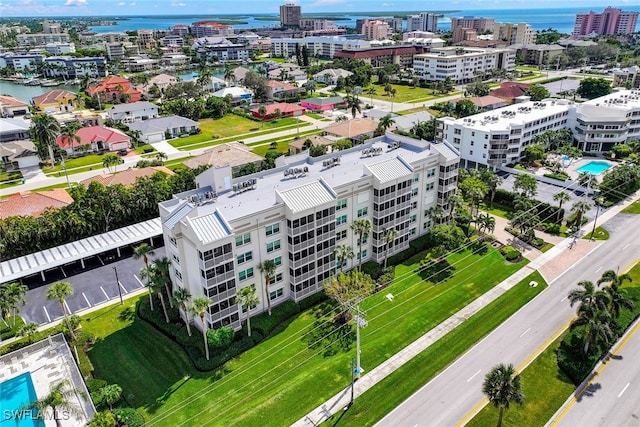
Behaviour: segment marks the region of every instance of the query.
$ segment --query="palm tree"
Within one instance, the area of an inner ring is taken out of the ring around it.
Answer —
[[[170,307],[173,308],[173,303],[169,286],[171,283],[169,272],[171,267],[171,262],[169,258],[165,256],[166,257],[159,258],[153,261],[154,265],[161,277],[166,292],[167,298],[169,298]]]
[[[587,172],[583,172],[582,174],[581,172],[577,180],[577,181],[581,186],[593,189],[597,183],[597,179],[596,179],[595,175],[592,174]]]
[[[140,271],[140,277],[142,280],[146,280],[146,285],[148,288],[148,292],[151,312],[154,310],[153,301],[152,297],[154,292],[158,292],[164,312],[166,322],[169,323],[169,320],[164,301],[162,294],[162,285],[163,287],[161,276],[157,269],[154,263],[142,268]]]
[[[20,310],[20,307],[26,304],[25,296],[28,290],[28,287],[17,282],[3,284],[0,288],[0,297],[3,301],[2,306],[8,312],[10,311],[13,318],[13,325],[15,326],[16,317]]]
[[[592,308],[581,308],[578,309],[578,317],[571,323],[570,328],[573,329],[580,326],[583,326],[581,337],[584,344],[583,351],[585,355],[588,354],[590,349],[597,348],[599,344],[603,343],[607,346],[614,336],[614,332],[611,326],[613,323],[611,313],[606,310],[599,310]]]
[[[268,310],[268,314],[271,315],[271,305],[269,291],[269,287],[271,280],[275,275],[276,267],[275,260],[267,259],[260,263],[258,266],[259,271],[261,272],[264,278],[265,283],[264,288],[264,294],[267,302]]]
[[[487,213],[483,214],[482,213],[476,216],[475,222],[478,227],[478,231],[482,234],[485,229],[489,233],[493,233],[495,226],[496,222],[494,217]]]
[[[504,411],[510,407],[511,403],[522,405],[524,400],[524,396],[520,380],[520,376],[516,373],[512,364],[507,365],[503,364],[499,364],[493,368],[486,374],[482,389],[483,393],[488,397],[490,403],[499,409],[499,415],[497,427],[501,427]]]
[[[134,251],[131,257],[135,260],[142,259],[144,263],[145,276],[149,277],[149,261],[148,257],[155,255],[155,251],[148,243],[143,243],[134,248]],[[152,291],[150,286],[150,282],[148,279],[147,283],[147,287],[149,287],[149,291],[150,305],[152,312],[153,310]]]
[[[57,427],[63,427],[61,416],[61,412],[75,415],[82,416],[83,412],[80,406],[73,401],[75,396],[80,396],[84,401],[87,398],[83,390],[73,388],[69,380],[65,379],[51,387],[49,394],[42,398],[30,404],[28,408],[37,410],[39,419],[45,418],[44,412],[50,407]]]
[[[209,360],[209,348],[206,335],[207,327],[205,319],[205,315],[208,310],[210,303],[210,299],[203,297],[198,297],[193,300],[192,306],[189,307],[191,314],[195,316],[200,317],[202,324],[202,332],[204,343],[206,359]]]
[[[442,206],[438,205],[434,205],[426,211],[427,215],[432,219],[434,223],[439,224],[444,220],[447,218],[447,213]]]
[[[351,229],[358,235],[358,245],[359,249],[358,256],[359,262],[358,267],[358,271],[360,271],[362,263],[362,248],[363,240],[368,237],[372,229],[372,222],[368,219],[355,219],[351,225]]]
[[[567,202],[571,200],[571,197],[566,192],[562,191],[559,192],[555,194],[554,193],[553,200],[557,202],[558,202],[558,215],[559,215],[562,209],[563,202]],[[559,221],[562,218],[558,218]]]
[[[346,244],[342,244],[335,247],[334,254],[339,261],[341,271],[343,271],[346,264],[346,259],[354,259],[355,255],[351,246]]]
[[[189,291],[185,288],[179,288],[173,291],[173,299],[176,304],[182,309],[185,315],[185,322],[187,329],[188,335],[191,336],[190,324],[189,317],[189,311],[187,306],[187,302],[191,299],[191,295]]]
[[[633,309],[635,305],[633,301],[626,298],[623,293],[624,291],[612,285],[604,288],[604,292],[608,295],[608,309],[611,314],[617,319],[620,315],[620,311],[622,308]]]
[[[244,288],[243,288],[236,293],[236,304],[246,307],[246,317],[248,336],[251,336],[251,328],[250,323],[251,309],[255,306],[260,303],[260,300],[256,293],[256,288],[253,286],[249,286]]]
[[[381,133],[385,133],[395,122],[390,114],[388,114],[380,118],[378,125],[378,129],[381,129]]]
[[[107,153],[103,158],[103,162],[102,160],[103,165],[109,172],[110,173],[115,173],[117,170],[117,165],[120,164],[121,160],[119,156],[113,153]],[[113,166],[113,170],[112,172],[112,168]]]
[[[492,204],[498,187],[502,184],[503,178],[487,169],[486,169],[481,172],[480,179],[487,185],[490,197],[490,203]]]
[[[66,141],[71,148],[73,154],[74,148],[74,142],[77,143],[81,142],[81,139],[76,133],[78,129],[83,128],[80,124],[76,122],[72,122],[64,126],[61,130],[60,136],[62,141]]]
[[[108,405],[110,410],[113,410],[113,405],[121,399],[122,395],[122,388],[117,384],[112,384],[104,386],[100,390],[100,394],[104,402]]]
[[[36,323],[31,322],[23,325],[22,325],[18,331],[18,334],[22,337],[26,337],[28,338],[28,342],[31,343],[33,338],[33,335],[37,332],[38,328],[38,324]]]
[[[373,99],[373,95],[376,95],[377,92],[375,87],[371,86],[370,87],[366,89],[366,93],[370,95],[370,104],[373,104],[372,99]]]
[[[347,96],[346,101],[347,105],[347,109],[351,111],[352,117],[355,118],[357,113],[360,113],[362,110],[361,104],[362,104],[360,99],[356,97],[352,96]]]
[[[230,64],[226,63],[224,67],[224,80],[230,82],[233,80],[234,76],[233,69]]]
[[[67,324],[67,326],[72,337],[75,341],[75,334],[69,320],[65,302],[66,298],[73,295],[73,289],[72,285],[68,282],[57,282],[48,288],[46,295],[46,300],[54,300],[59,302],[62,308],[64,318]]]
[[[167,153],[161,152],[160,151],[156,153],[155,158],[155,159],[160,161],[164,161],[168,159]]]
[[[619,276],[615,271],[611,270],[607,270],[602,274],[600,279],[596,282],[599,286],[603,283],[610,283],[610,287],[617,289],[622,285],[624,281],[632,282],[632,277],[628,274],[624,273]]]
[[[597,291],[592,282],[588,281],[581,281],[577,284],[582,289],[574,289],[568,293],[568,299],[572,308],[575,303],[579,303],[578,311],[584,311],[591,310],[591,311],[606,310],[608,303],[608,296],[602,291]]]
[[[582,219],[585,213],[591,209],[592,205],[585,201],[578,201],[572,206],[571,211],[576,213],[576,217],[575,224],[579,229],[582,225]]]
[[[31,127],[32,137],[37,143],[39,150],[41,153],[47,150],[50,158],[51,167],[55,166],[54,151],[54,146],[56,142],[56,139],[61,129],[59,123],[51,116],[44,113],[33,115]]]
[[[391,228],[384,231],[383,237],[385,244],[384,270],[388,269],[387,268],[388,253],[389,245],[394,242],[394,241],[398,235],[398,230],[394,229],[395,228]]]

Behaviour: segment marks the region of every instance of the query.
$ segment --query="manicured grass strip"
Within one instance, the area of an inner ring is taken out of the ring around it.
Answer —
[[[23,176],[20,171],[14,171],[10,172],[0,172],[0,188],[6,188],[17,185],[21,184]]]
[[[433,378],[450,364],[541,292],[547,284],[538,272],[534,272],[501,296],[446,335],[375,386],[356,399],[354,405],[346,411],[335,415],[322,425],[356,426],[373,425]],[[528,285],[532,279],[545,286],[532,287]]]
[[[640,201],[637,200],[621,211],[622,213],[633,214],[640,214]]]
[[[602,227],[598,227],[595,229],[595,233],[591,231],[586,235],[582,239],[607,240],[610,238],[608,231]]]
[[[405,110],[401,110],[403,111],[396,112],[396,114],[401,115],[406,115],[422,111],[427,111],[427,108],[425,107],[414,107],[416,108],[412,108]]]
[[[77,169],[83,169],[88,166],[97,166],[102,167],[103,158],[106,155],[102,154],[93,154],[71,159],[65,160],[66,169],[68,173],[77,173]],[[55,167],[51,168],[47,168],[43,169],[44,173],[48,176],[64,176],[64,169],[59,163]]]
[[[251,147],[253,147],[252,152],[263,157],[265,156],[267,151],[271,150],[271,143],[276,142],[278,145],[276,150],[282,152],[288,153],[289,149],[289,142],[290,142],[299,138],[312,135],[317,135],[322,132],[314,129],[313,131],[301,132],[298,136],[282,138],[277,138],[256,143],[250,144]]]

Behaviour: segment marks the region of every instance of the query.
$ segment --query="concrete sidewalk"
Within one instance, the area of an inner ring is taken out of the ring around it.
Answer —
[[[536,270],[545,271],[544,277],[550,284],[578,259],[585,254],[595,249],[601,242],[594,242],[583,240],[572,246],[573,238],[566,238],[557,243],[552,249],[535,257],[533,261],[435,327],[363,376],[354,385],[354,398],[358,397],[416,356],[467,319],[492,302]],[[331,416],[349,405],[350,401],[350,387],[347,387],[292,425],[298,427],[314,427],[326,420]],[[602,225],[630,204],[640,196],[640,190],[632,196],[601,214],[598,219],[598,224]],[[593,227],[593,222],[588,222],[582,229],[585,233],[590,232]]]

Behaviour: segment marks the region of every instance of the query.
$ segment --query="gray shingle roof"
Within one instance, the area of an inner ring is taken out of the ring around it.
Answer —
[[[132,111],[142,110],[143,109],[158,108],[157,105],[147,101],[140,101],[138,102],[114,105],[110,110],[111,112],[116,113],[122,113]]]
[[[166,116],[168,117],[163,117],[146,120],[139,122],[132,123],[128,125],[131,130],[137,130],[144,134],[163,131],[173,127],[182,127],[197,126],[198,123],[190,119],[179,116]]]

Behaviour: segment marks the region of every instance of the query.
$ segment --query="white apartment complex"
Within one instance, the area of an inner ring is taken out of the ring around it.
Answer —
[[[510,70],[515,68],[515,51],[510,49],[490,48],[450,47],[435,48],[429,53],[415,55],[413,65],[414,73],[421,78],[430,81],[443,81],[448,77],[455,83],[464,83],[473,80],[480,73],[485,73],[495,69],[503,69]]]
[[[494,31],[495,24],[495,20],[493,18],[489,18],[470,16],[466,16],[462,17],[451,17],[451,31],[453,32],[457,28],[464,28],[476,30],[477,32]]]
[[[347,244],[359,251],[358,237],[349,226],[356,219],[370,219],[373,233],[362,241],[361,252],[344,267],[351,268],[361,260],[381,262],[386,257],[407,248],[410,241],[428,232],[431,226],[427,210],[434,205],[445,205],[447,197],[456,190],[459,156],[448,144],[435,144],[388,133],[354,148],[311,159],[305,153],[283,159],[276,169],[234,179],[229,166],[209,169],[196,178],[197,189],[177,195],[159,205],[167,254],[172,261],[171,276],[175,287],[187,288],[194,297],[206,296],[212,300],[206,317],[209,327],[228,325],[240,329],[246,308],[235,304],[235,295],[240,288],[255,286],[261,301],[253,310],[257,313],[266,310],[266,297],[275,305],[287,300],[298,301],[321,290],[324,282],[339,269],[334,252],[337,245]],[[258,265],[266,259],[275,260],[277,270],[267,292]],[[399,231],[396,239],[387,249],[382,236],[389,227]]]
[[[566,100],[547,100],[539,102],[525,102],[459,119],[448,117],[439,119],[436,134],[436,140],[449,142],[460,153],[461,165],[470,168],[475,168],[480,166],[493,168],[516,162],[523,156],[525,147],[532,143],[534,136],[548,130],[571,129],[575,146],[585,152],[600,153],[608,151],[615,145],[634,139],[640,139],[640,90],[623,90],[579,104]]]
[[[339,36],[311,36],[313,37],[295,38],[277,38],[271,39],[271,56],[288,58],[295,55],[297,43],[301,47],[306,45],[310,54],[327,58],[332,58],[336,53],[346,49],[353,50],[372,47],[368,41],[355,39],[350,39]]]
[[[423,12],[416,15],[411,15],[407,16],[407,31],[423,31],[438,32],[438,14]]]
[[[537,35],[536,31],[529,25],[525,23],[519,23],[515,24],[507,23],[496,23],[493,32],[493,39],[505,41],[508,45],[519,44],[528,45],[535,44]]]

